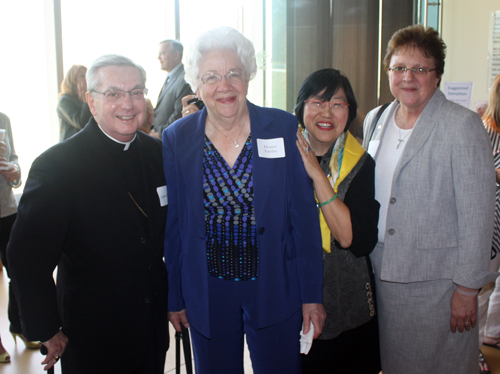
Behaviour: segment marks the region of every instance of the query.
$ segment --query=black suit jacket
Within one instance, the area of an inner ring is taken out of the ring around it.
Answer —
[[[94,367],[118,370],[133,367],[144,359],[146,341],[155,333],[159,344],[168,349],[167,310],[167,273],[162,257],[167,206],[161,207],[157,188],[166,185],[162,168],[161,142],[140,132],[136,139],[142,173],[137,176],[144,185],[145,196],[141,207],[148,216],[146,220],[129,195],[123,177],[123,168],[110,155],[110,142],[92,118],[86,127],[73,137],[49,149],[36,159],[32,166],[19,207],[17,221],[12,231],[8,252],[10,270],[20,308],[24,334],[30,340],[48,341],[62,327],[69,340],[68,348],[81,355],[82,362],[88,365],[90,356]],[[57,290],[51,274],[58,265]]]

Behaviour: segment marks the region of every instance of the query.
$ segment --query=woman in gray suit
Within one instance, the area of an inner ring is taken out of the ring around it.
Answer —
[[[377,121],[378,108],[370,112],[365,119],[363,145],[376,161],[375,185],[376,199],[381,203],[378,244],[370,256],[374,267],[377,294],[382,370],[384,374],[443,373],[472,373],[478,370],[478,335],[476,326],[477,294],[480,288],[496,278],[496,273],[488,273],[492,237],[495,194],[495,176],[489,140],[479,115],[448,100],[438,88],[444,71],[445,45],[435,30],[415,25],[397,31],[390,40],[384,62],[389,79],[390,89],[396,100],[386,109]]]

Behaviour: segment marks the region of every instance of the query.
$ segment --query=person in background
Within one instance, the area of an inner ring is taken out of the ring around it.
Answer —
[[[481,116],[479,117],[483,117],[486,111],[488,104],[488,102],[486,101],[476,101],[475,105],[474,106],[474,110]]]
[[[12,189],[20,187],[21,183],[21,173],[18,161],[18,157],[15,151],[10,120],[5,114],[0,113],[0,257],[8,275],[10,275],[6,252],[11,230],[17,215],[17,203]],[[10,331],[16,342],[18,337],[22,340],[26,347],[35,349],[39,347],[39,342],[33,342],[26,340],[22,334],[21,322],[19,315],[19,310],[11,281],[9,283],[9,292],[8,315],[10,323]],[[3,346],[0,339],[0,363],[10,362],[10,356]]]
[[[149,98],[145,98],[145,117],[143,125],[138,129],[146,134],[150,134],[152,125],[154,120],[154,108]]]
[[[493,82],[490,91],[489,101],[483,117],[483,122],[490,138],[495,165],[496,177],[496,195],[494,225],[493,241],[491,251],[491,256],[490,271],[499,271],[500,261],[500,189],[499,185],[500,181],[500,75],[497,75]],[[481,291],[479,295],[479,346],[485,345],[500,349],[500,278],[497,278],[496,283],[492,282],[485,286]],[[487,364],[484,360],[484,356],[480,352],[480,373],[489,373],[489,368]]]
[[[19,205],[18,214],[7,250],[7,257],[26,338],[41,340],[49,352],[42,362],[48,370],[61,358],[62,373],[103,373],[164,374],[165,352],[168,346],[167,274],[163,257],[163,248],[167,209],[167,194],[162,166],[161,141],[137,130],[144,122],[145,110],[146,74],[143,68],[124,56],[106,55],[97,59],[87,72],[88,90],[86,97],[93,116],[81,132],[47,150],[34,161]],[[57,267],[57,283],[53,278],[53,271]]]
[[[304,333],[308,333],[312,322],[315,338],[321,334],[325,316],[322,304],[322,268],[321,237],[311,181],[308,177],[296,146],[297,118],[281,110],[257,107],[246,100],[249,82],[255,75],[257,70],[254,47],[250,41],[235,29],[223,27],[203,33],[194,44],[186,69],[186,77],[205,105],[203,109],[177,121],[163,132],[164,167],[168,187],[169,207],[165,243],[165,260],[169,275],[169,318],[178,332],[182,325],[190,327],[197,373],[243,374],[243,347],[245,334],[250,352],[254,373],[297,374],[301,372],[299,333],[303,321]]]
[[[382,370],[384,374],[448,373],[461,374],[478,373],[478,363],[477,296],[479,289],[495,279],[497,274],[488,272],[491,252],[495,195],[495,178],[490,142],[479,116],[472,111],[448,100],[438,88],[444,71],[445,45],[437,31],[416,24],[397,31],[389,42],[384,62],[394,100],[382,114],[377,123],[373,123],[379,108],[370,111],[365,120],[363,145],[375,160],[375,197],[380,203],[379,236],[377,245],[370,256],[375,271]]]
[[[159,43],[158,59],[160,63],[161,70],[167,71],[168,75],[162,87],[154,112],[154,120],[150,135],[161,139],[163,130],[181,117],[182,104],[181,101],[182,97],[192,93],[191,88],[185,80],[185,76],[184,65],[182,64],[183,52],[183,45],[178,41],[169,39]]]
[[[312,180],[318,204],[323,242],[323,303],[327,316],[322,335],[314,341],[310,352],[302,357],[303,374],[325,374],[335,372],[346,374],[378,374],[380,370],[379,338],[374,296],[374,282],[371,263],[368,256],[377,243],[379,205],[375,198],[375,162],[348,130],[357,114],[357,103],[349,80],[336,69],[322,69],[311,74],[303,83],[298,93],[295,112],[302,129],[298,131],[298,147],[307,172]]]
[[[87,123],[92,115],[87,104],[85,97],[87,90],[86,76],[87,68],[81,65],[73,65],[68,71],[61,84],[61,89],[59,95],[59,101],[57,107],[57,112],[60,122],[60,142],[72,136],[82,129]]]

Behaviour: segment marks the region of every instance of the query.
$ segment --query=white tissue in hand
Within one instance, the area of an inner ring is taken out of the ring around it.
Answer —
[[[300,352],[301,354],[305,354],[307,355],[311,348],[313,341],[314,331],[314,327],[311,321],[310,324],[310,328],[307,334],[303,334],[303,328],[300,333],[301,337],[300,342]]]

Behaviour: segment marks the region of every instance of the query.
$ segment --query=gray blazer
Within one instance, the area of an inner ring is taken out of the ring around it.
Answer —
[[[420,116],[397,165],[393,177],[388,211],[381,272],[379,276],[383,280],[402,283],[450,278],[456,284],[475,289],[483,286],[496,278],[497,273],[488,273],[492,240],[495,199],[495,175],[490,142],[480,118],[477,114],[448,100],[438,88]],[[385,111],[381,117],[371,139],[364,138],[363,145],[377,161],[378,146],[388,124],[398,106],[395,100]],[[364,125],[364,133],[366,137],[377,112],[377,108],[367,114]]]
[[[184,80],[185,74],[183,63],[181,64],[178,70],[169,75],[164,84],[162,91],[159,96],[156,107],[154,110],[154,119],[153,126],[154,130],[161,134],[165,128],[178,119],[182,117],[182,105],[181,98],[187,95],[192,94],[192,90],[188,83]]]

